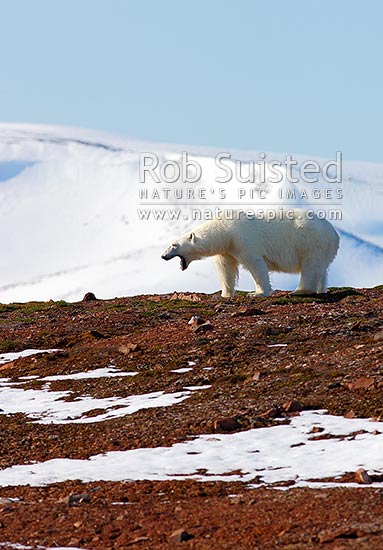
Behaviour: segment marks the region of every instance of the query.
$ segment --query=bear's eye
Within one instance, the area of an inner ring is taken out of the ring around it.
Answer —
[[[176,243],[174,243],[170,246],[173,248],[177,248],[178,244]]]

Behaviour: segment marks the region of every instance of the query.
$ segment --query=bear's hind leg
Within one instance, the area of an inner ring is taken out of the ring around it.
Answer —
[[[301,268],[301,275],[299,284],[297,289],[292,293],[295,294],[307,295],[319,293],[326,292],[327,279],[326,276],[326,270],[316,262],[314,261],[310,261],[303,264]]]
[[[323,294],[327,292],[327,269],[323,272],[320,283],[317,290],[318,293],[322,293]]]
[[[270,283],[269,272],[266,264],[264,260],[260,258],[253,258],[243,261],[244,267],[250,272],[255,282],[256,286],[256,292],[250,294],[254,296],[270,296],[272,292]]]
[[[221,284],[222,291],[221,294],[222,297],[232,297],[235,292],[235,288],[238,276],[238,262],[232,257],[228,255],[216,255],[214,258],[217,271]]]

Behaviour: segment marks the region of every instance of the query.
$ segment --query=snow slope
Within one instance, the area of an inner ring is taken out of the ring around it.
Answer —
[[[134,141],[94,131],[35,125],[0,124],[0,259],[0,302],[58,299],[78,300],[89,290],[101,298],[147,293],[178,291],[216,291],[219,287],[211,259],[193,264],[184,274],[179,271],[177,260],[165,263],[159,256],[174,237],[196,224],[190,220],[191,205],[178,205],[182,215],[178,221],[139,220],[137,209],[141,208],[139,194],[139,153],[145,151],[157,153],[162,160],[178,159],[182,150],[188,151],[204,167],[201,181],[187,187],[210,188],[215,177],[214,156],[219,150]],[[383,201],[383,165],[343,162],[343,197],[341,204],[343,219],[335,224],[341,235],[341,250],[330,271],[330,284],[334,286],[372,286],[383,283],[383,227],[381,213]],[[292,289],[296,283],[297,277],[278,274],[272,280],[275,288]],[[259,158],[256,151],[232,151],[233,158],[244,160]],[[239,288],[253,290],[253,284],[249,275],[242,273]],[[278,189],[268,189],[267,203],[287,202],[278,198]],[[231,184],[232,193],[226,204],[234,202],[237,185]],[[284,155],[268,155],[272,159],[282,159]],[[301,198],[298,205],[309,206]],[[282,190],[288,185],[284,182],[278,187]],[[320,182],[318,186],[323,189],[326,183]],[[178,181],[172,187],[182,187]]]

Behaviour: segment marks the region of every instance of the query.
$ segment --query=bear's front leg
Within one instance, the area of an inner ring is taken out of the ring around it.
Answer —
[[[255,282],[256,286],[256,292],[250,294],[253,296],[259,297],[262,296],[270,296],[272,292],[270,282],[268,269],[266,264],[262,258],[250,258],[243,262],[244,267],[249,270]]]
[[[225,298],[234,296],[236,283],[238,274],[238,262],[232,257],[228,255],[216,255],[214,258],[217,271],[220,280],[222,292],[221,291],[221,296]]]

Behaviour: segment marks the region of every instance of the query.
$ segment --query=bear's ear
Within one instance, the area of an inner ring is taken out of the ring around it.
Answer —
[[[193,233],[191,233],[189,237],[189,239],[192,243],[193,245],[195,242],[195,234]]]

